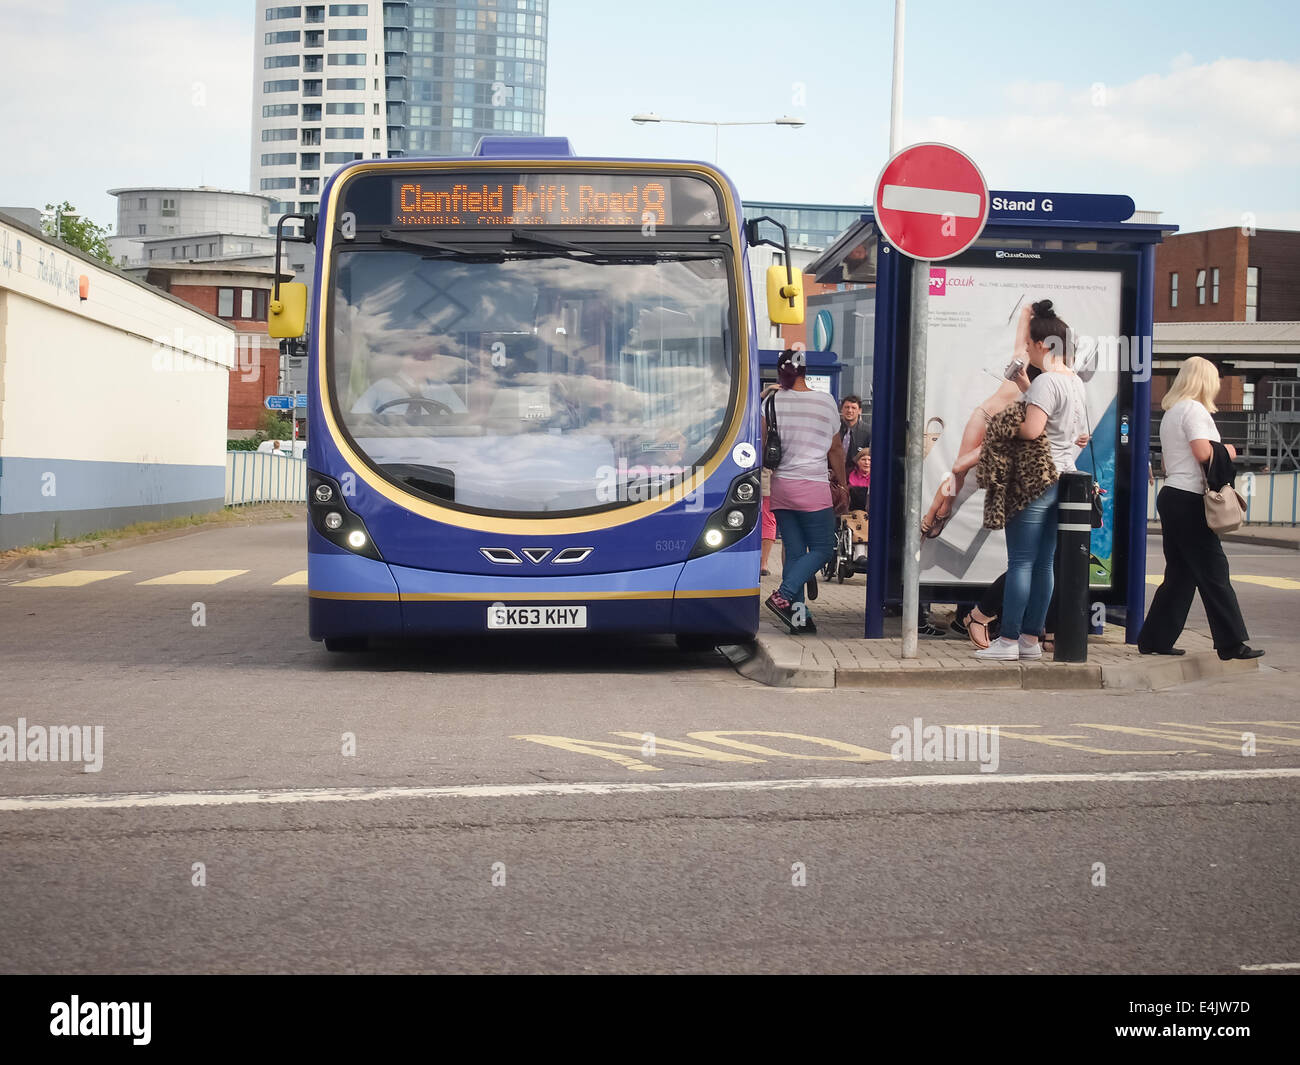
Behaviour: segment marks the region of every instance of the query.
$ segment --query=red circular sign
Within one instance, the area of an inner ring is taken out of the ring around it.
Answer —
[[[969,157],[951,146],[935,143],[912,144],[892,157],[884,167],[877,182],[874,198],[875,221],[887,241],[909,257],[926,260],[942,260],[958,255],[971,246],[983,230],[989,211],[989,194],[981,171]]]

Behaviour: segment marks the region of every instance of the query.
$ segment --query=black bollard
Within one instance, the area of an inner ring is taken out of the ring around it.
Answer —
[[[1061,473],[1058,492],[1057,599],[1058,605],[1055,638],[1054,661],[1079,663],[1087,661],[1090,605],[1089,580],[1092,474],[1084,472]]]

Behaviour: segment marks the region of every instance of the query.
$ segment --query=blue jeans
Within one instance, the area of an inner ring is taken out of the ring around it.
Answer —
[[[1001,622],[1001,636],[1015,640],[1023,633],[1036,637],[1042,633],[1054,585],[1054,561],[1058,529],[1058,484],[1054,484],[1008,521],[1006,529],[1008,564]]]
[[[774,511],[784,550],[782,580],[779,590],[780,595],[792,603],[803,603],[805,585],[831,558],[834,552],[836,523],[833,508],[809,512],[780,509]]]

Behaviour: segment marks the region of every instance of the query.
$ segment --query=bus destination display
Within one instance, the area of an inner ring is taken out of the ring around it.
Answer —
[[[566,225],[589,226],[719,226],[720,216],[716,193],[706,181],[678,176],[583,174],[431,174],[406,176],[393,182],[393,224],[410,227],[462,227]]]

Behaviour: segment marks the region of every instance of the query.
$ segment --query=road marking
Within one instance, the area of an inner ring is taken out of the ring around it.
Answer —
[[[662,793],[804,791],[879,789],[911,789],[938,786],[1157,783],[1196,783],[1300,779],[1300,768],[1279,768],[1243,770],[1221,769],[1029,774],[956,774],[898,777],[845,777],[769,780],[681,782],[603,782],[535,784],[311,789],[278,789],[235,791],[11,796],[0,799],[0,812],[124,809],[248,805],[252,806],[447,798],[496,799],[578,796],[611,796]]]
[[[1292,963],[1271,963],[1247,965],[1242,965],[1238,967],[1243,971],[1264,971],[1295,970],[1300,969],[1300,962]]]
[[[126,574],[132,571],[90,570],[71,570],[65,572],[17,583],[13,587],[81,587],[99,581]]]
[[[308,570],[301,570],[288,575],[274,582],[274,586],[307,586]]]
[[[1231,581],[1235,583],[1246,583],[1281,590],[1300,590],[1300,581],[1292,578],[1243,574],[1230,574]],[[1164,576],[1157,574],[1148,574],[1145,579],[1147,584],[1157,586],[1161,584]]]
[[[1295,590],[1300,589],[1300,580],[1284,577],[1248,575],[1233,575],[1231,579],[1235,582],[1247,583],[1282,590]]]
[[[244,569],[235,569],[231,570],[185,570],[139,582],[138,585],[214,585],[231,578],[250,572]]]

